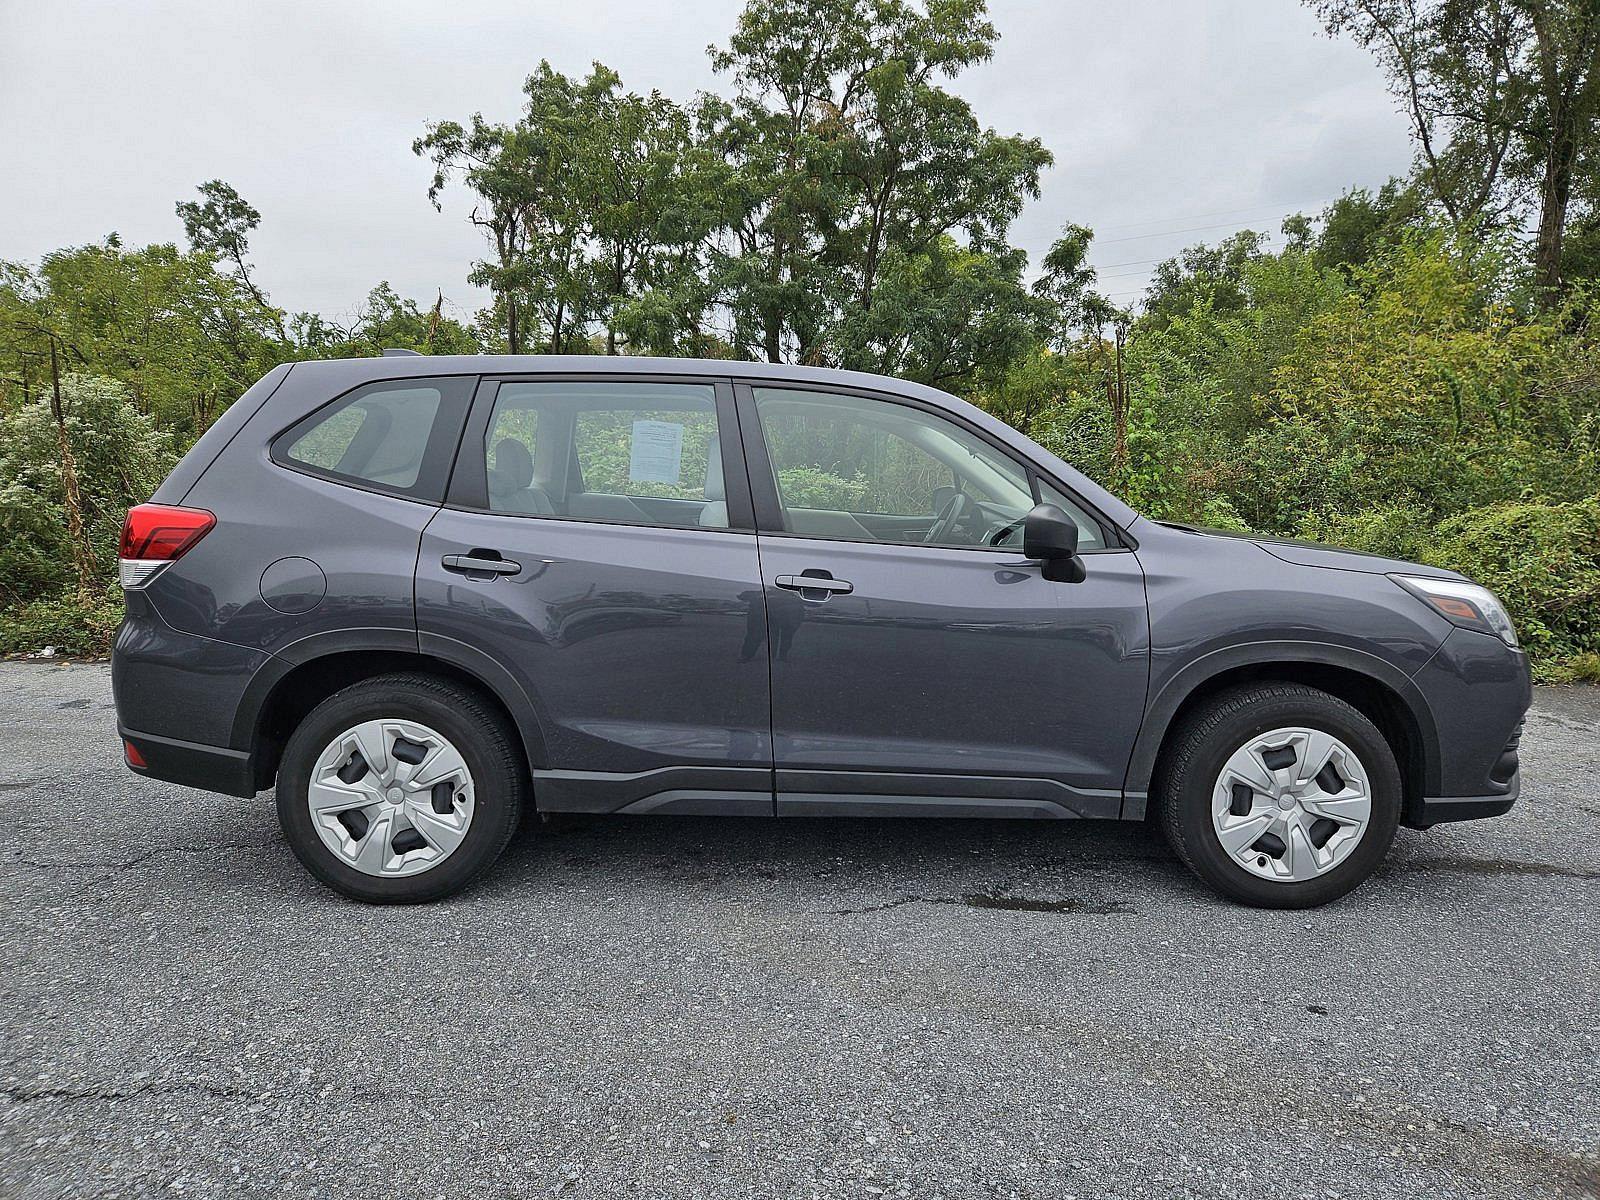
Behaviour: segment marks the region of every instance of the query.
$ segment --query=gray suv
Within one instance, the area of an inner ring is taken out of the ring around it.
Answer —
[[[1416,827],[1506,813],[1519,793],[1518,738],[1531,690],[1528,666],[1504,609],[1488,591],[1449,571],[1303,543],[1248,538],[1150,521],[1005,424],[938,390],[865,374],[722,360],[392,356],[277,367],[213,425],[124,529],[120,563],[128,607],[113,659],[119,727],[128,766],[152,777],[249,798],[272,785],[284,834],[310,873],[343,894],[371,902],[427,901],[455,892],[491,868],[527,808],[546,813],[1153,819],[1204,882],[1250,905],[1308,907],[1344,895],[1376,868],[1400,824]]]

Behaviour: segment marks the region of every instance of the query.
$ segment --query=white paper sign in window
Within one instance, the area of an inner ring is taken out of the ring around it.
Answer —
[[[632,427],[629,477],[632,482],[679,483],[681,474],[684,427],[678,423],[649,420],[635,420]]]

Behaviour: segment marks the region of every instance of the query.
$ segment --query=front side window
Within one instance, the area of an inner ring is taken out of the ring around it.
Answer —
[[[909,406],[866,398],[783,389],[755,388],[753,392],[787,530],[801,535],[962,547],[1009,544],[1020,540],[1014,530],[1035,502],[1027,474],[1015,461],[953,422]]]
[[[370,384],[310,415],[279,438],[273,452],[279,462],[318,474],[405,495],[439,498],[449,458],[470,391],[470,380],[452,378]]]
[[[1105,536],[1100,524],[1091,518],[1080,505],[1041,478],[1039,482],[1040,502],[1057,505],[1070,515],[1079,529],[1079,550],[1096,550],[1106,548]],[[1021,545],[1019,535],[1016,544]]]
[[[669,526],[728,528],[714,385],[708,383],[580,382],[503,382],[499,387],[483,445],[490,511]]]

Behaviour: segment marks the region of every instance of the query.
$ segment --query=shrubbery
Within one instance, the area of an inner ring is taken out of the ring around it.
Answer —
[[[37,396],[7,412],[0,411],[0,564],[0,599],[7,603],[56,594],[76,581],[77,555],[71,539],[67,509],[62,437],[76,476],[79,507],[95,579],[106,583],[115,576],[117,548],[126,509],[147,499],[177,460],[171,439],[133,406],[127,389],[113,379],[70,374],[61,381],[62,421],[56,422],[49,394]]]
[[[12,606],[0,606],[0,654],[35,653],[50,647],[58,654],[74,656],[99,656],[107,653],[123,614],[123,601],[120,588],[114,587],[81,594],[73,590]]]
[[[1513,502],[1480,507],[1440,522],[1424,555],[1426,561],[1459,570],[1494,590],[1515,617],[1520,638],[1536,660],[1551,664],[1556,671],[1564,661],[1592,658],[1600,651],[1600,497],[1568,503]]]

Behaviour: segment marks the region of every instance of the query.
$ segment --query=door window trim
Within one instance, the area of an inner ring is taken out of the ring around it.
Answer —
[[[268,459],[278,467],[345,487],[439,507],[445,499],[461,437],[479,380],[476,375],[451,374],[412,376],[380,380],[370,380],[342,392],[278,431],[268,442]],[[359,393],[392,390],[418,390],[432,387],[439,392],[440,399],[423,453],[416,480],[410,487],[402,488],[326,469],[289,457],[288,449],[334,410],[354,402]]]
[[[443,507],[453,510],[510,518],[621,526],[630,528],[749,534],[756,531],[751,489],[743,456],[732,381],[724,377],[671,374],[643,374],[596,371],[592,372],[508,373],[482,376],[460,437]],[[489,508],[486,454],[473,451],[483,445],[501,385],[520,383],[681,384],[713,387],[719,449],[722,457],[728,519],[727,528],[692,526],[557,514],[513,512]]]
[[[748,477],[758,532],[763,536],[856,544],[954,550],[968,552],[1020,554],[1021,547],[965,546],[933,547],[921,542],[853,538],[792,532],[786,529],[779,492],[754,397],[754,389],[841,396],[897,404],[953,423],[1017,466],[1026,475],[1035,505],[1040,502],[1039,480],[1043,480],[1074,502],[1100,529],[1104,546],[1084,549],[1079,554],[1125,553],[1134,548],[1126,533],[1064,482],[1046,472],[983,429],[944,408],[913,397],[870,389],[825,383],[735,377],[733,384],[749,468]]]

